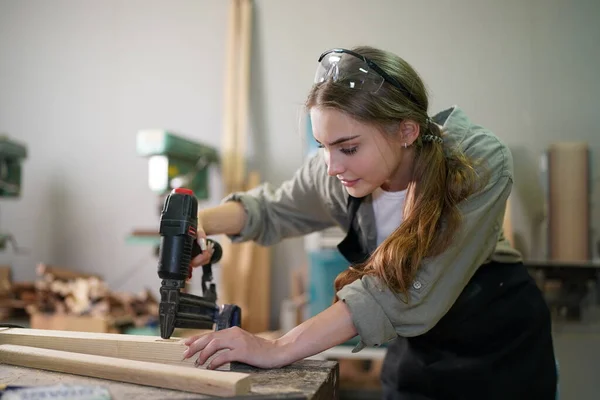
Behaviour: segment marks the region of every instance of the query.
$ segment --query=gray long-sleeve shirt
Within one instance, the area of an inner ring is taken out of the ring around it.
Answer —
[[[468,157],[481,161],[488,174],[487,186],[459,205],[463,216],[461,228],[455,236],[453,244],[442,254],[423,260],[409,291],[409,301],[386,288],[376,276],[366,276],[342,288],[336,295],[349,306],[353,321],[361,340],[354,351],[358,351],[366,346],[378,346],[399,336],[416,336],[427,332],[445,315],[479,266],[491,261],[518,262],[522,257],[504,238],[502,226],[507,200],[513,184],[513,165],[511,151],[490,131],[473,123],[459,107],[454,106],[436,115],[433,120],[445,128],[445,146],[458,146]],[[235,242],[253,240],[263,245],[272,245],[288,237],[304,235],[336,225],[347,231],[350,223],[347,208],[348,194],[337,178],[328,176],[323,154],[319,152],[302,166],[291,179],[276,188],[267,183],[247,192],[230,194],[223,201],[240,201],[249,216],[241,234],[230,237]],[[371,197],[367,196],[358,211],[354,228],[357,232],[364,248],[371,253],[376,247],[376,229]]]

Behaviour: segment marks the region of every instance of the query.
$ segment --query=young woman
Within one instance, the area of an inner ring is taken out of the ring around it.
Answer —
[[[556,375],[549,311],[541,294],[521,262],[521,257],[503,237],[502,222],[513,179],[511,151],[489,130],[472,122],[457,105],[430,117],[425,86],[416,71],[400,57],[375,48],[361,47],[352,50],[334,49],[321,54],[315,81],[307,100],[314,136],[323,149],[277,189],[266,184],[253,190],[228,196],[220,206],[199,212],[200,236],[228,233],[233,241],[253,240],[267,246],[288,237],[308,234],[338,224],[348,233],[338,247],[351,266],[335,279],[336,303],[277,340],[265,340],[235,328],[187,339],[185,358],[198,353],[197,364],[202,365],[217,351],[229,348],[212,359],[210,369],[235,360],[265,368],[280,367],[360,336],[357,350],[390,342],[381,376],[386,399],[555,399]],[[193,266],[203,265],[211,255],[206,253],[193,260]]]

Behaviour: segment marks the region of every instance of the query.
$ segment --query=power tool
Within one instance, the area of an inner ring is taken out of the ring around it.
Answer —
[[[160,335],[164,340],[171,337],[175,328],[212,329],[219,330],[241,325],[241,309],[235,305],[217,305],[216,285],[212,281],[212,264],[218,262],[222,255],[222,249],[218,242],[208,239],[208,245],[213,247],[214,251],[209,263],[202,266],[202,296],[185,293],[186,281],[192,278],[191,260],[203,251],[197,241],[198,211],[198,203],[193,191],[185,188],[175,188],[165,199],[161,213],[159,233],[160,237],[158,275],[161,280],[159,313]]]

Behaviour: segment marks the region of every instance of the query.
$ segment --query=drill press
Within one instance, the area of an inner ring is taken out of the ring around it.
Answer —
[[[160,235],[158,274],[161,279],[159,314],[160,332],[162,339],[169,339],[176,328],[212,329],[214,324],[217,331],[241,324],[241,309],[235,305],[223,305],[219,307],[216,303],[217,298],[216,287],[212,280],[212,264],[218,262],[222,254],[221,246],[216,242],[209,240],[209,245],[213,245],[214,251],[209,263],[203,266],[202,287],[203,296],[192,295],[184,292],[186,281],[192,276],[191,259],[200,254],[202,250],[196,241],[198,204],[196,198],[191,190],[183,188],[176,188],[166,197],[161,214],[159,231]]]
[[[209,199],[209,187],[208,182],[210,165],[218,163],[219,158],[216,149],[203,143],[191,140],[179,134],[163,130],[142,130],[137,133],[136,143],[137,153],[142,156],[148,158],[148,183],[151,190],[161,196],[168,194],[172,188],[185,187],[192,190],[197,199],[204,200]]]
[[[142,130],[137,132],[136,143],[136,153],[148,159],[148,184],[151,191],[157,195],[156,212],[160,215],[165,199],[173,189],[183,187],[190,189],[198,200],[205,200],[209,198],[209,172],[210,166],[217,163],[219,158],[216,149],[203,143],[191,140],[182,135],[166,130]],[[127,238],[127,242],[133,244],[152,245],[157,256],[160,238],[155,228],[148,229],[144,228],[135,228]]]
[[[0,198],[19,198],[21,194],[22,168],[21,164],[27,155],[27,149],[25,145],[13,140],[5,135],[0,135]],[[9,242],[12,244],[16,253],[22,253],[23,251],[19,249],[13,236],[9,233],[0,233],[0,250],[4,250]]]

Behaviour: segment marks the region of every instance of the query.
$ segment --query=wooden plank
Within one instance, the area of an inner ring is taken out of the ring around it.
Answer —
[[[66,331],[79,331],[105,333],[118,333],[118,331],[110,319],[101,317],[82,316],[63,314],[52,314],[34,313],[30,315],[30,328],[43,330]]]
[[[306,279],[308,267],[307,263],[303,263],[301,266],[293,269],[290,274],[290,298],[294,303],[296,308],[295,317],[295,326],[300,325],[304,320],[304,310],[307,303],[306,283]]]
[[[262,294],[264,289],[269,287],[268,282],[263,283],[256,280],[256,274],[260,273],[260,269],[255,268],[254,261],[256,245],[253,241],[239,244],[240,248],[236,265],[236,275],[238,278],[237,282],[236,295],[237,300],[244,306],[246,313],[242,312],[242,325],[245,330],[254,333],[266,331],[269,327],[257,327],[257,321],[260,316],[260,311],[253,302],[254,299]],[[249,175],[248,184],[243,188],[247,190],[259,184],[260,180],[258,173],[252,171]],[[261,290],[255,290],[259,286]],[[250,293],[254,293],[252,297]]]
[[[2,362],[7,364],[86,376],[156,387],[181,390],[195,393],[222,396],[242,395],[250,392],[250,383],[249,374],[234,372],[228,372],[207,370],[177,366],[168,366],[157,363],[129,360],[72,352],[37,348],[33,347],[7,344],[0,344],[0,352]]]
[[[9,344],[27,346],[95,355],[141,361],[155,362],[177,366],[193,367],[194,359],[181,360],[186,347],[181,343],[179,338],[163,339],[159,337],[151,336],[118,334],[114,333],[77,332],[67,331],[9,328],[0,328],[0,344]]]
[[[231,192],[248,190],[260,184],[260,176],[256,171],[247,175],[246,166],[246,154],[249,131],[249,114],[251,57],[253,9],[251,0],[230,0],[228,41],[227,42],[227,72],[225,78],[224,128],[223,143],[223,163],[222,167],[225,190],[226,194]],[[242,328],[254,333],[266,331],[269,325],[270,295],[270,249],[250,242],[233,244],[226,240],[222,242],[223,250],[223,257],[220,263],[221,269],[221,280],[219,298],[220,302],[237,304],[242,310]],[[253,289],[255,295],[250,295]],[[256,287],[262,288],[257,292]]]
[[[244,273],[248,278],[246,285],[247,290],[246,295],[246,302],[251,314],[247,323],[248,331],[255,333],[262,332],[268,330],[270,322],[271,278],[271,249],[267,247],[251,242],[251,255],[246,265],[242,264],[240,266],[247,271]],[[260,174],[256,171],[251,171],[248,178],[247,191],[260,185],[261,181]],[[258,286],[260,290],[255,290]]]
[[[234,190],[245,190],[246,168],[246,156],[248,136],[249,116],[249,110],[251,54],[252,20],[252,6],[250,0],[239,0],[239,35],[238,39],[239,53],[239,57],[237,65],[237,75],[236,112],[235,120],[236,124],[235,140],[236,144],[235,168],[233,172],[234,180]]]
[[[236,68],[238,64],[238,51],[239,23],[240,15],[239,0],[229,0],[226,50],[224,92],[223,115],[223,130],[222,157],[221,168],[225,194],[227,194],[233,191],[235,174],[237,149],[236,136],[237,127],[236,112],[237,82],[238,74]]]
[[[7,296],[11,295],[12,275],[12,271],[10,266],[6,266],[2,265],[0,268],[0,297]]]
[[[588,144],[584,142],[553,143],[548,150],[549,172],[549,252],[550,260],[565,262],[581,262],[590,260],[589,235],[590,228],[589,195],[589,151]]]
[[[287,398],[286,394],[293,393],[301,394],[312,400],[336,400],[339,389],[338,363],[333,361],[309,360],[303,360],[283,368],[270,369],[250,368],[241,372],[250,374],[251,386],[249,399],[255,398]],[[185,399],[201,399],[210,398],[214,400],[214,396],[189,393],[170,389],[131,384],[69,374],[9,365],[0,363],[0,380],[3,384],[19,386],[59,384],[100,385],[109,388],[113,400],[125,400],[142,399],[146,400]]]
[[[248,285],[252,290],[252,294],[248,293],[248,308],[252,313],[248,322],[248,330],[253,333],[257,333],[265,331],[269,329],[270,322],[271,278],[271,248],[252,243],[252,247],[253,253],[250,268],[251,270]]]
[[[221,263],[221,270],[222,282],[219,289],[219,298],[221,302],[236,304],[242,308],[242,328],[252,333],[260,333],[269,329],[270,317],[270,304],[271,296],[270,292],[271,276],[271,251],[269,247],[261,246],[251,241],[233,244],[227,239],[222,242],[223,248],[223,257]],[[258,171],[251,171],[248,176],[248,180],[244,189],[249,190],[259,185],[261,180]]]
[[[39,263],[36,267],[37,276],[52,275],[53,279],[64,280],[87,279],[91,278],[95,278],[100,280],[104,279],[100,275],[96,274],[85,273],[73,270],[67,268],[49,265],[47,264]]]
[[[515,247],[514,235],[512,213],[512,196],[509,196],[506,206],[505,213],[503,221],[503,232],[504,236],[513,247]]]

